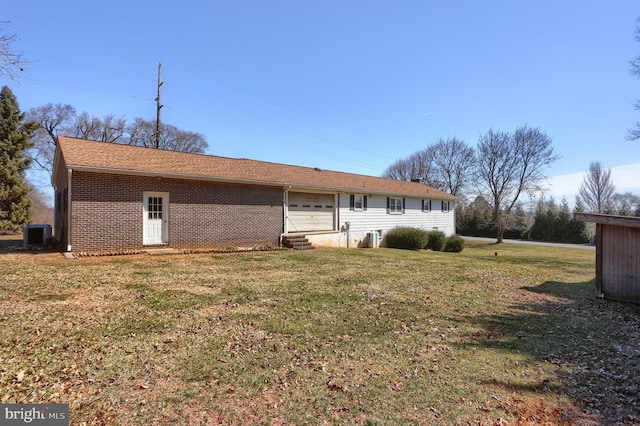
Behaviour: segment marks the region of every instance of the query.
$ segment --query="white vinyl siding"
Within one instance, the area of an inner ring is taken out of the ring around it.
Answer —
[[[335,194],[324,194],[288,192],[288,225],[288,233],[323,231],[330,231],[335,229],[334,223],[335,211]]]
[[[340,198],[340,225],[350,221],[350,231],[362,231],[366,232],[378,230],[386,231],[400,226],[413,227],[428,230],[438,229],[450,235],[455,233],[454,216],[453,208],[447,212],[442,212],[438,209],[442,206],[441,200],[436,200],[431,203],[433,214],[425,214],[422,209],[423,199],[404,197],[404,214],[389,214],[387,208],[387,196],[369,195],[367,199],[367,211],[350,210],[350,196],[342,194]],[[396,197],[401,201],[403,197]]]

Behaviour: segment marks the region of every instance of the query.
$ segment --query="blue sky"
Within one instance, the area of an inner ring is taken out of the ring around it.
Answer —
[[[14,82],[0,77],[0,84],[10,86],[23,110],[49,103],[68,104],[97,116],[112,114],[131,120],[136,117],[154,119],[158,63],[163,63],[162,121],[206,136],[210,154],[248,158],[380,176],[388,165],[442,138],[455,136],[475,147],[479,135],[492,128],[510,131],[524,124],[540,128],[551,137],[560,159],[548,170],[553,195],[573,198],[571,187],[577,188],[590,162],[599,161],[614,170],[614,181],[619,190],[640,193],[640,141],[626,141],[626,131],[640,116],[632,104],[640,95],[640,81],[629,73],[628,63],[640,50],[633,33],[640,9],[636,0],[596,1],[359,1],[186,1],[173,4],[143,1],[85,3],[76,0],[61,2],[10,2],[1,9],[0,20],[11,20],[10,31],[21,35],[16,47],[30,63]]]

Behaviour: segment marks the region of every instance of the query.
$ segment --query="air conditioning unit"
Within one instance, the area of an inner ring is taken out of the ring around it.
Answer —
[[[24,239],[23,243],[25,246],[30,245],[49,245],[51,242],[52,234],[52,230],[51,225],[45,224],[29,224],[24,227]]]

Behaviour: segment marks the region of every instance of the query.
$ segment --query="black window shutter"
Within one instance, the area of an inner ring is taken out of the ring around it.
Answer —
[[[390,213],[390,197],[387,197],[387,213]]]
[[[422,203],[422,210],[424,213],[425,209],[425,200],[423,199],[421,203]]]
[[[369,198],[365,195],[364,197],[363,195],[363,210],[367,211],[367,198]]]
[[[405,211],[405,198],[403,198],[402,203],[402,212],[404,215]]]
[[[354,210],[355,203],[354,200],[354,196],[352,193],[350,196],[350,210]]]

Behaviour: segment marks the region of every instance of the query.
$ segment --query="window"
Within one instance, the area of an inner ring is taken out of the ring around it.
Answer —
[[[391,197],[387,197],[387,212],[390,214],[403,214],[404,212],[404,205],[405,203],[404,198]]]
[[[163,201],[162,197],[148,197],[148,219],[162,219],[162,207]]]
[[[362,195],[354,195],[354,210],[362,210]]]
[[[432,211],[432,201],[430,200],[422,200],[422,211],[427,213]]]
[[[442,201],[442,206],[441,208],[442,212],[449,212],[450,210],[450,202],[448,201]]]
[[[350,210],[362,211],[366,211],[367,209],[367,196],[359,194],[351,194],[350,197]]]

